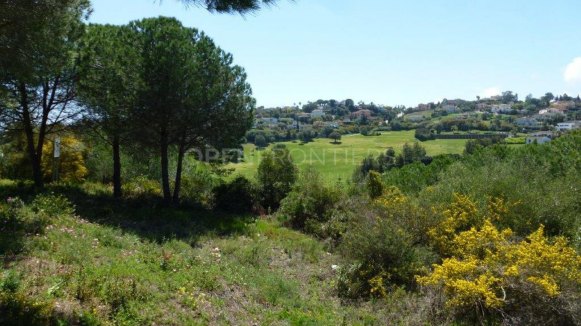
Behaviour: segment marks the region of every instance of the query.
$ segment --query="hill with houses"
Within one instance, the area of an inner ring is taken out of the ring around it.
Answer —
[[[514,137],[519,136],[524,143],[526,138],[537,138],[540,142],[566,131],[581,128],[581,98],[548,93],[538,98],[528,95],[523,101],[514,92],[506,91],[500,95],[472,100],[456,99],[444,99],[440,102],[421,103],[414,107],[390,106],[362,102],[356,103],[350,99],[340,101],[334,100],[322,100],[284,107],[269,108],[261,107],[256,110],[254,127],[246,135],[247,141],[260,147],[275,142],[297,140],[308,142],[316,138],[330,138],[331,133],[374,135],[386,131],[415,130],[418,140],[453,137],[458,138],[476,138],[489,136]]]

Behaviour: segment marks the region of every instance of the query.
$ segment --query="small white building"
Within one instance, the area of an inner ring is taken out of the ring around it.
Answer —
[[[581,128],[581,121],[567,121],[569,122],[565,122],[559,123],[557,124],[556,129],[559,131],[568,131]]]
[[[310,113],[310,117],[313,118],[320,118],[322,117],[326,115],[322,109],[315,109]]]
[[[511,105],[507,104],[497,104],[499,105],[494,105],[490,107],[490,112],[498,114],[509,113],[513,110],[512,109]]]
[[[514,124],[519,127],[526,128],[534,129],[539,128],[541,127],[541,123],[537,120],[533,118],[526,117],[522,117],[515,120]]]
[[[532,137],[527,137],[525,143],[527,144],[531,144],[535,143],[539,144],[543,144],[551,141],[551,138],[546,136],[530,136]]]

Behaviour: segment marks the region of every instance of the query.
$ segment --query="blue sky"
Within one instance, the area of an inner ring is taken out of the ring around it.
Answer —
[[[247,16],[214,14],[197,7],[186,8],[175,0],[92,0],[94,11],[89,21],[97,23],[124,24],[132,20],[163,15],[177,17],[185,25],[205,31],[220,47],[234,55],[235,62],[245,68],[259,106],[280,106],[320,99],[351,99],[379,104],[414,106],[419,103],[455,98],[472,99],[506,90],[516,91],[522,98],[530,93],[538,97],[548,91],[573,95],[581,94],[581,18],[581,0],[469,0],[310,0],[280,1],[277,5]]]

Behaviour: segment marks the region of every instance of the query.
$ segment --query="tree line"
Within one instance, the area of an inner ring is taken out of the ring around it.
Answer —
[[[73,124],[78,124],[98,130],[110,145],[113,163],[114,197],[121,197],[121,163],[120,147],[125,146],[137,147],[160,157],[164,203],[179,203],[182,166],[185,154],[192,149],[220,149],[237,147],[252,123],[255,102],[243,68],[234,64],[232,55],[219,48],[212,39],[197,29],[185,27],[176,19],[162,17],[138,20],[123,26],[85,24],[92,9],[88,0],[40,1],[9,1],[0,4],[0,117],[2,135],[12,132],[23,132],[33,180],[37,187],[43,187],[43,169],[42,154],[50,134],[64,130]],[[273,1],[184,1],[184,3],[202,5],[211,11],[245,13]],[[170,180],[169,155],[176,152],[178,158],[174,181]]]

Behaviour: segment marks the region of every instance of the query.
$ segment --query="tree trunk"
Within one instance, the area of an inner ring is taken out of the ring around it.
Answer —
[[[160,149],[161,161],[162,183],[162,187],[164,200],[164,204],[167,205],[171,204],[171,197],[172,197],[169,180],[169,169],[168,146],[169,148],[168,142],[168,138],[167,131],[162,130],[160,137]]]
[[[33,178],[35,186],[40,188],[43,187],[43,183],[41,167],[41,162],[38,154],[35,149],[34,132],[33,126],[28,104],[28,100],[26,92],[26,87],[24,83],[19,84],[19,90],[21,98],[20,100],[23,110],[23,128],[25,132],[27,143],[27,150],[29,158],[31,163]]]
[[[179,147],[178,153],[177,166],[176,172],[174,189],[173,198],[173,203],[176,207],[179,203],[179,199],[181,186],[181,177],[182,171],[183,161],[185,154],[185,147],[183,143],[181,143]]]
[[[122,198],[121,179],[121,168],[120,145],[120,138],[118,134],[115,134],[113,137],[112,147],[113,153],[113,194],[114,198]]]

